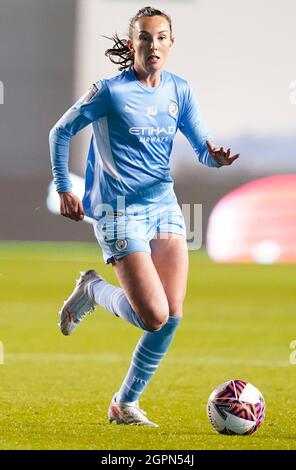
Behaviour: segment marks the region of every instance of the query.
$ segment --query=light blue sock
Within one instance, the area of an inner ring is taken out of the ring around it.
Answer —
[[[145,332],[139,341],[134,352],[129,370],[117,395],[117,401],[128,402],[133,402],[139,399],[140,394],[142,393],[157,370],[162,359],[165,355],[173,339],[176,330],[180,322],[181,318],[169,317],[168,321],[160,330],[153,332]]]
[[[92,282],[91,287],[93,297],[96,303],[115,315],[124,319],[139,328],[144,330],[148,330],[144,324],[139,316],[135,313],[130,304],[127,298],[123,289],[119,287],[113,285],[104,280]]]

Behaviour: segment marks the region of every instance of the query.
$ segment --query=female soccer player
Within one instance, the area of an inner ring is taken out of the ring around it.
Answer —
[[[130,20],[128,40],[113,36],[114,45],[105,52],[112,62],[118,64],[121,73],[109,79],[103,79],[96,82],[84,96],[67,111],[50,132],[50,148],[54,179],[60,198],[61,215],[77,221],[82,220],[85,214],[93,218],[95,235],[102,249],[105,262],[112,264],[121,287],[110,285],[93,270],[82,273],[73,292],[60,311],[60,327],[63,334],[69,335],[86,315],[99,305],[143,330],[143,334],[134,351],[130,367],[119,390],[112,399],[108,411],[109,421],[122,424],[156,426],[139,407],[139,398],[158,368],[170,345],[183,314],[183,303],[187,282],[188,258],[184,220],[173,189],[173,181],[169,173],[169,161],[174,138],[178,128],[187,137],[201,162],[210,167],[229,165],[240,155],[231,156],[230,149],[216,148],[212,145],[200,119],[200,113],[194,93],[187,81],[163,69],[173,42],[171,18],[166,14],[151,7],[144,7]],[[93,131],[86,172],[86,185],[83,204],[71,190],[68,167],[69,141],[77,132],[92,123]]]

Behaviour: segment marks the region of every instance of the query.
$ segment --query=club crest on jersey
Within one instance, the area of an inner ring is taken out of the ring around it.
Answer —
[[[127,240],[123,239],[117,239],[115,243],[115,247],[118,251],[122,251],[122,250],[126,249],[126,248],[128,244]]]
[[[177,103],[173,102],[172,101],[169,105],[168,110],[170,115],[174,117],[177,115],[179,109]]]

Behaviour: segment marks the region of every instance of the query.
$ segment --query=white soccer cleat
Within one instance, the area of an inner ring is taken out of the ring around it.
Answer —
[[[95,309],[95,302],[90,289],[91,283],[95,281],[99,281],[104,280],[93,270],[89,270],[85,272],[82,272],[76,282],[76,286],[73,292],[64,303],[63,307],[59,313],[60,315],[60,322],[59,324],[61,332],[65,335],[70,335],[79,324],[84,317]]]
[[[158,425],[148,420],[146,416],[146,412],[140,409],[138,401],[132,403],[116,402],[116,394],[115,394],[109,406],[108,413],[108,417],[110,424],[114,421],[117,424],[133,425],[142,426],[158,427]]]

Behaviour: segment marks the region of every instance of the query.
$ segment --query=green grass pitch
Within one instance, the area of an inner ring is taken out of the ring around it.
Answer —
[[[159,370],[142,397],[141,404],[151,419],[159,423],[160,428],[143,428],[109,425],[106,414],[110,399],[119,386],[127,370],[132,352],[141,332],[134,327],[100,309],[86,319],[72,336],[63,338],[58,328],[58,311],[63,301],[73,289],[74,281],[80,270],[94,267],[111,282],[116,281],[111,267],[103,265],[101,254],[96,244],[30,243],[1,242],[0,247],[0,339],[4,346],[4,364],[0,364],[1,403],[0,426],[0,449],[159,449],[296,449],[295,413],[296,407],[296,365],[290,364],[290,342],[296,338],[295,319],[295,265],[260,266],[256,265],[214,265],[203,252],[190,253],[190,274],[184,317],[171,348]],[[265,397],[267,409],[265,422],[255,434],[250,436],[223,436],[216,433],[208,422],[205,409],[209,394],[216,386],[231,378],[245,379],[259,388]]]

